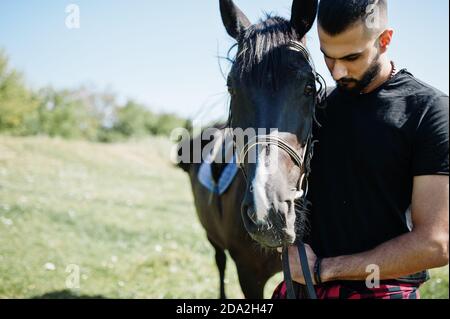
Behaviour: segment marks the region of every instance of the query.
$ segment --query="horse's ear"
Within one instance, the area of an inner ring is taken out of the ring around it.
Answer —
[[[252,24],[242,11],[234,4],[232,0],[220,0],[220,9],[223,23],[227,31],[230,36],[237,40],[240,34]]]
[[[292,6],[291,23],[294,28],[301,39],[310,29],[313,25],[316,18],[318,7],[318,0],[294,0]]]

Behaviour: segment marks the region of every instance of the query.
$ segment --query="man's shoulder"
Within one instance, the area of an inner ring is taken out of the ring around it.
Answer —
[[[416,77],[406,69],[404,69],[399,72],[397,79],[394,82],[392,86],[390,91],[395,93],[394,96],[403,97],[409,100],[413,100],[421,104],[430,104],[435,101],[441,99],[448,99],[448,95],[436,88],[422,80]]]
[[[426,82],[419,79],[406,69],[401,69],[398,73],[393,81],[386,86],[383,91],[387,92],[390,96],[397,97],[417,97],[421,99],[432,100],[440,98],[448,98],[448,95],[436,88]],[[327,99],[332,100],[336,99],[340,94],[339,89],[335,86],[327,88]]]
[[[449,99],[448,95],[429,84],[417,78],[406,69],[401,69],[394,78],[373,94],[366,95],[360,103],[372,103],[381,107],[387,111],[393,109],[395,114],[403,113],[411,115],[418,115],[423,114],[431,110],[444,114],[448,113],[449,103]],[[343,94],[337,87],[329,87],[327,90],[326,108],[331,111],[343,103],[348,103]],[[359,100],[352,100],[354,102]]]
[[[370,95],[372,101],[380,101],[384,104],[390,104],[407,103],[411,108],[423,110],[436,103],[439,107],[448,107],[448,95],[424,81],[417,78],[410,72],[406,69],[401,69],[394,78],[380,89],[377,94]],[[327,102],[332,105],[336,103],[339,104],[341,93],[337,87],[330,87],[327,91]]]

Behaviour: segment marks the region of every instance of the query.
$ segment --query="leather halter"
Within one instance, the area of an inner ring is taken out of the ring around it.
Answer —
[[[285,141],[279,137],[269,135],[257,136],[244,146],[238,157],[238,162],[247,181],[248,179],[242,165],[245,158],[251,149],[259,145],[275,145],[287,153],[288,153],[295,163],[301,170],[302,174],[297,187],[297,193],[301,195],[295,199],[305,201],[308,191],[308,178],[310,171],[310,164],[313,154],[313,149],[314,143],[311,143],[312,138],[312,134],[310,134],[304,149],[303,155],[301,155],[291,146]],[[306,284],[308,297],[311,299],[317,299],[314,287],[313,278],[310,271],[305,245],[301,240],[297,240],[296,245],[297,245],[300,258],[302,270]],[[289,262],[288,247],[283,247],[283,265],[284,279],[286,283],[288,299],[297,299],[290,269]]]
[[[302,174],[297,187],[298,200],[305,202],[308,190],[308,179],[310,172],[310,162],[312,158],[314,145],[313,138],[312,129],[303,148],[303,154],[299,154],[296,149],[283,139],[279,137],[271,135],[262,135],[256,136],[249,141],[238,154],[237,161],[247,181],[248,179],[243,164],[246,157],[252,148],[262,145],[274,145],[289,154],[293,161],[301,170]],[[315,98],[315,107],[319,107],[323,106],[326,95],[326,85],[322,76],[316,72],[314,64],[311,55],[307,49],[301,42],[295,41],[289,41],[288,49],[301,53],[310,66],[315,79],[319,86]],[[317,299],[314,286],[313,278],[310,271],[305,245],[301,240],[297,240],[296,244],[298,248],[302,270],[306,284],[308,297],[311,299]],[[288,247],[283,247],[283,268],[284,278],[287,288],[287,295],[288,299],[297,299],[295,291],[289,264]],[[231,107],[227,126],[231,127],[232,117]]]

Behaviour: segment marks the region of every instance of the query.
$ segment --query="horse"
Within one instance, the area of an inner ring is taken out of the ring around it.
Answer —
[[[191,160],[179,163],[179,167],[189,174],[198,219],[205,230],[208,240],[215,251],[215,260],[219,273],[219,299],[226,299],[225,285],[226,255],[224,251],[228,251],[236,266],[239,282],[245,299],[262,299],[264,295],[264,288],[267,282],[272,276],[281,271],[281,263],[277,253],[259,248],[246,232],[240,212],[240,207],[245,189],[245,182],[243,173],[239,170],[223,194],[214,194],[212,190],[207,188],[199,182],[199,173],[204,163],[195,163]],[[227,165],[225,158],[212,161],[210,168],[212,178],[217,184]],[[199,136],[181,142],[180,149],[193,149],[196,143],[201,144],[201,151],[206,148],[207,143],[211,143],[215,139],[201,139],[203,132]],[[226,133],[225,127],[217,124],[216,145],[220,145],[220,141]],[[222,153],[218,152],[220,158]]]
[[[297,238],[303,238],[307,231],[307,216],[306,185],[309,172],[308,161],[312,155],[312,130],[316,105],[320,95],[316,88],[317,77],[305,41],[305,36],[315,22],[318,0],[293,0],[291,20],[269,15],[254,25],[231,0],[219,0],[222,21],[228,34],[236,41],[237,52],[228,77],[227,84],[230,97],[229,121],[219,135],[224,136],[231,131],[233,151],[240,170],[226,192],[220,195],[213,194],[198,183],[198,175],[201,164],[195,164],[189,161],[180,161],[179,166],[189,173],[198,216],[216,253],[216,262],[220,276],[220,297],[225,299],[224,280],[226,260],[225,249],[229,252],[236,264],[240,284],[245,297],[251,299],[261,299],[267,280],[282,269],[280,256],[275,249],[293,244]],[[270,132],[245,137],[237,144],[236,133],[238,129]],[[214,181],[218,180],[225,165],[212,162],[211,170]],[[204,149],[207,142],[199,136],[183,143],[198,144]],[[256,243],[263,249],[255,248]]]

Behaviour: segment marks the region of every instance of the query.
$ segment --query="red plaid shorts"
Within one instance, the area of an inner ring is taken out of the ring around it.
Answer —
[[[315,288],[318,299],[420,299],[419,284],[403,283],[395,280],[393,281],[383,281],[378,288],[368,288],[365,282],[332,282],[317,286]],[[287,299],[286,284],[283,282],[278,285],[273,294],[272,299]],[[306,299],[301,292],[304,289],[300,289],[300,293],[298,293],[299,299]]]

